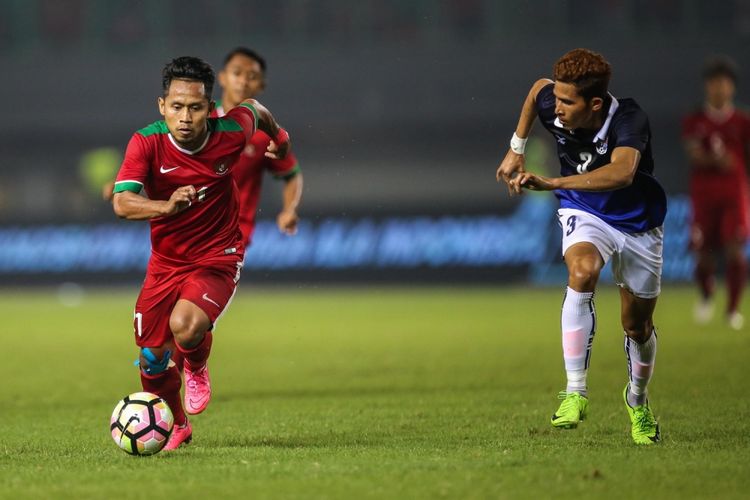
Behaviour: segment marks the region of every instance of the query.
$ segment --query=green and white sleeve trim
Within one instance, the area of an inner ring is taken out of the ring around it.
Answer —
[[[248,109],[253,113],[254,117],[254,125],[256,130],[258,130],[259,116],[257,111],[254,106],[248,103],[244,102],[239,105]]]
[[[115,182],[113,193],[117,193],[121,192],[128,191],[136,193],[140,193],[143,188],[143,183],[133,180],[125,180],[121,181]]]
[[[301,171],[299,163],[296,163],[292,169],[288,171],[280,173],[273,174],[273,177],[278,180],[288,180],[298,175]]]

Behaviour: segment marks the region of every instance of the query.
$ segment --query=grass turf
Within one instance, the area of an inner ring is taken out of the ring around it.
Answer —
[[[0,311],[3,321],[0,373],[0,498],[128,498],[166,496],[173,498],[578,498],[745,498],[750,488],[750,399],[745,385],[750,355],[750,332],[730,331],[719,319],[703,328],[691,321],[692,288],[666,288],[655,315],[660,332],[656,372],[651,387],[652,406],[662,425],[662,444],[644,449],[630,443],[628,419],[620,396],[627,377],[616,293],[610,285],[597,295],[598,329],[589,376],[590,418],[575,431],[552,430],[547,420],[558,404],[555,395],[564,385],[558,325],[561,291],[518,288],[450,288],[256,289],[245,285],[218,327],[210,364],[215,397],[205,414],[193,417],[194,441],[187,448],[146,458],[128,456],[115,446],[108,434],[109,416],[118,398],[140,389],[132,337],[132,308],[137,290],[90,290],[78,307],[63,306],[53,291],[0,291]]]

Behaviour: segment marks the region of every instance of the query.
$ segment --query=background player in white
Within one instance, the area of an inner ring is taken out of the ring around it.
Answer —
[[[596,324],[593,296],[602,267],[611,259],[615,279],[620,288],[622,326],[624,330],[629,379],[623,394],[631,422],[631,436],[637,444],[651,444],[659,440],[659,427],[648,404],[647,385],[653,372],[657,341],[652,318],[660,288],[663,234],[662,225],[666,211],[666,194],[653,176],[650,127],[646,115],[632,99],[617,99],[607,92],[612,68],[601,55],[586,49],[575,49],[562,56],[554,65],[554,81],[542,78],[533,85],[525,101],[509,150],[497,171],[497,179],[505,181],[511,194],[520,194],[523,189],[554,191],[561,203],[558,215],[563,232],[562,251],[568,270],[568,284],[562,310],[562,344],[567,377],[567,389],[559,394],[563,402],[551,418],[551,425],[560,428],[574,428],[586,417],[588,406],[586,379]],[[524,166],[525,142],[537,115],[545,128],[556,137],[562,177],[549,178],[526,172]]]

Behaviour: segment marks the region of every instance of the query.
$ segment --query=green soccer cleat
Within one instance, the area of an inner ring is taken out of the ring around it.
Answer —
[[[558,399],[563,400],[559,408],[551,417],[551,426],[558,428],[572,429],[576,428],[579,422],[584,420],[588,411],[588,399],[577,392],[573,392],[569,393],[565,391],[561,391],[558,395]]]
[[[623,394],[624,401],[631,420],[631,433],[633,441],[637,444],[642,445],[652,445],[660,440],[660,430],[659,425],[655,418],[648,402],[642,405],[631,407],[628,401],[627,397],[629,389],[629,382],[625,387]]]

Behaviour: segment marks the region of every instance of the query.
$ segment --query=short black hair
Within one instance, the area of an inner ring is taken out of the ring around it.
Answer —
[[[258,62],[264,75],[266,71],[266,62],[264,58],[259,54],[255,51],[246,47],[240,46],[230,51],[225,57],[223,62],[223,66],[226,67],[230,60],[237,55],[243,55]]]
[[[163,68],[162,76],[163,94],[167,95],[170,85],[173,80],[186,80],[203,82],[206,96],[210,102],[215,79],[215,75],[211,66],[206,62],[200,58],[189,56],[182,56],[174,59]]]
[[[705,62],[703,70],[703,77],[705,81],[716,77],[725,76],[736,82],[738,75],[738,68],[735,62],[730,57],[723,55],[717,55],[711,57]]]

